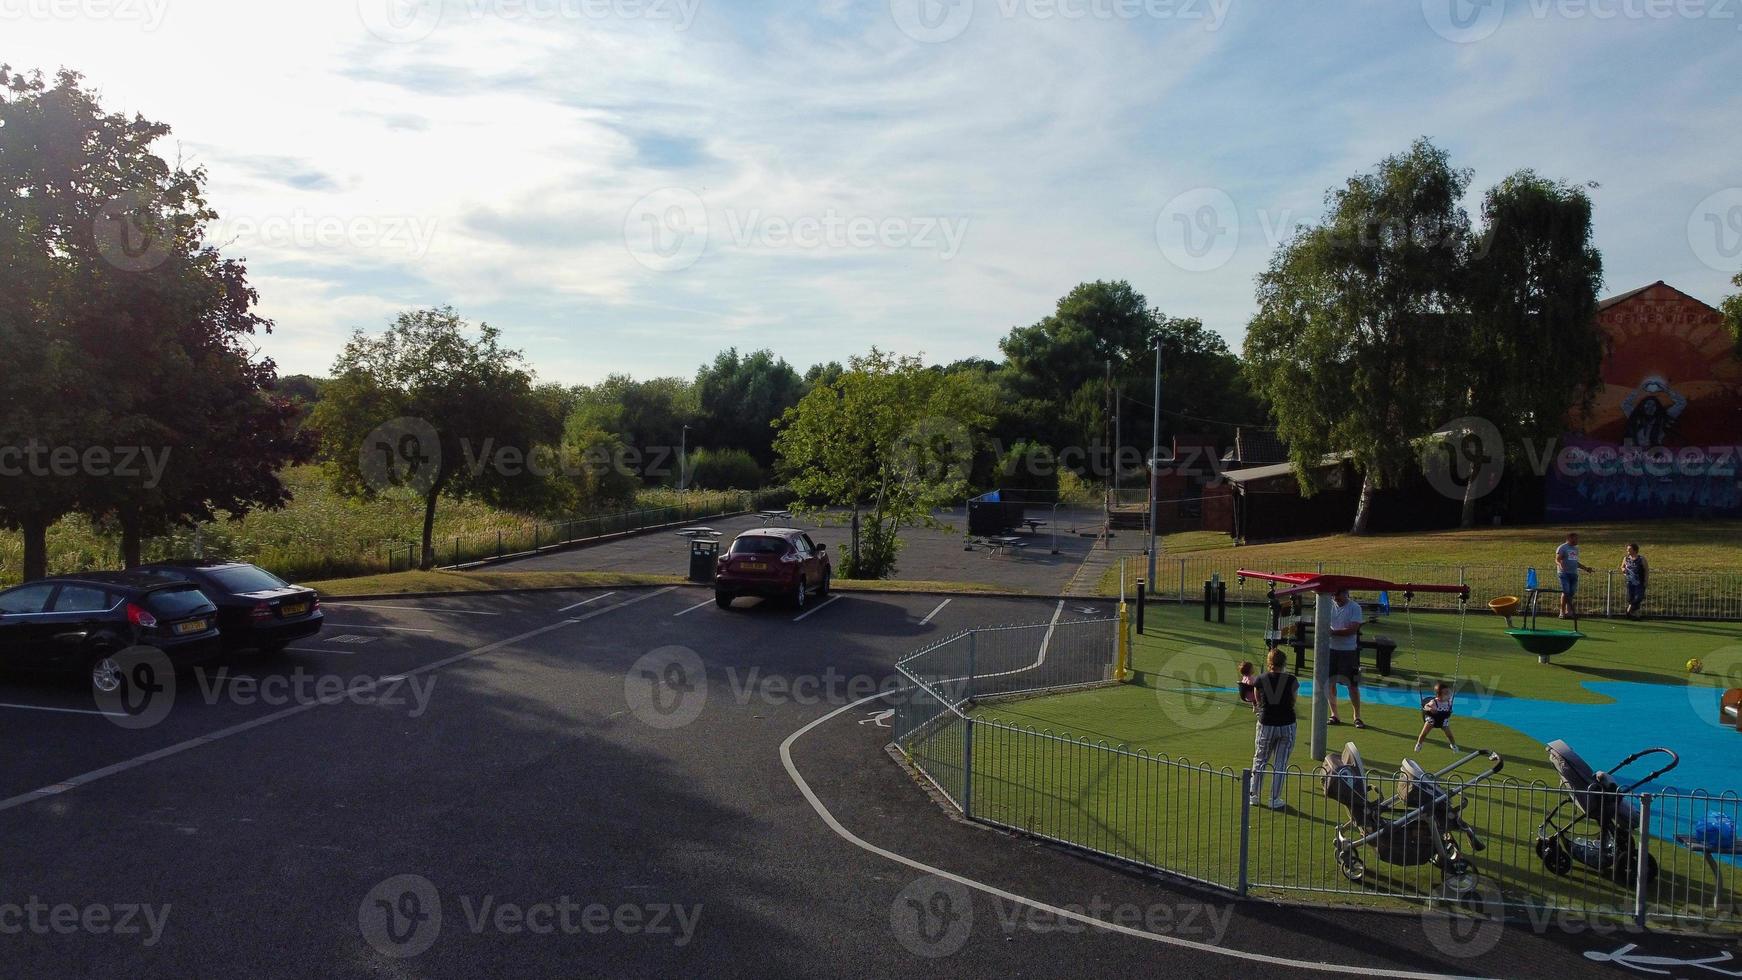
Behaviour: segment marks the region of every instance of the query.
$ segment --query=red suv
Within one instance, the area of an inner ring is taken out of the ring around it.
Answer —
[[[719,607],[727,609],[738,596],[790,597],[796,607],[802,608],[813,593],[819,599],[828,596],[832,569],[826,546],[817,544],[803,531],[783,528],[764,528],[745,532],[738,536],[718,563],[715,582],[716,601]]]

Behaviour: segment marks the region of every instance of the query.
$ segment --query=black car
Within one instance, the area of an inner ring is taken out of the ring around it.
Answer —
[[[290,584],[265,569],[243,562],[204,559],[155,563],[139,567],[138,573],[175,581],[188,582],[198,586],[217,606],[223,646],[227,650],[254,648],[264,653],[278,653],[291,642],[319,633],[324,617],[315,590]]]
[[[162,650],[177,666],[199,662],[219,652],[218,608],[196,585],[128,572],[57,576],[20,585],[0,592],[0,668],[34,672],[89,672],[93,684],[99,691],[114,691],[120,684],[120,668],[113,655],[140,644]]]

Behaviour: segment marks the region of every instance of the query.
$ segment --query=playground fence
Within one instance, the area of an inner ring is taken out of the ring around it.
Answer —
[[[1280,570],[1349,574],[1426,584],[1468,584],[1472,611],[1483,611],[1489,599],[1505,595],[1523,596],[1530,569],[1508,566],[1324,561],[1293,566]],[[1656,572],[1651,576],[1642,612],[1654,618],[1742,621],[1742,573],[1694,572]],[[1252,580],[1241,585],[1235,574],[1244,566],[1237,550],[1194,556],[1158,559],[1156,581],[1149,589],[1149,598],[1184,603],[1201,602],[1204,582],[1218,575],[1226,584],[1229,603],[1265,603],[1267,584]],[[1581,617],[1623,617],[1627,604],[1626,580],[1618,570],[1584,574],[1577,603]],[[1451,611],[1457,609],[1457,595],[1425,593],[1414,596],[1413,608],[1422,611]],[[1147,579],[1147,557],[1136,555],[1123,558],[1127,583]],[[1552,568],[1537,570],[1538,580],[1543,588],[1558,588]],[[1402,609],[1404,597],[1392,593],[1392,608]]]
[[[1479,852],[1463,839],[1454,858],[1472,862],[1473,880],[1457,881],[1457,869],[1426,860],[1387,863],[1371,844],[1357,849],[1361,874],[1337,854],[1337,834],[1360,836],[1346,807],[1326,795],[1324,772],[1293,767],[1281,775],[1282,810],[1266,807],[1275,774],[1203,765],[1072,733],[1040,730],[1005,719],[1022,711],[1012,700],[1112,681],[1118,624],[1113,619],[963,632],[917,651],[897,664],[904,686],[896,697],[893,739],[908,761],[966,818],[1246,896],[1371,908],[1412,909],[1524,921],[1534,928],[1636,930],[1665,925],[1716,933],[1740,932],[1737,842],[1703,835],[1714,822],[1741,822],[1742,797],[1669,790],[1585,795],[1586,806],[1613,805],[1626,839],[1644,844],[1630,849],[1617,838],[1594,851],[1595,868],[1575,860],[1552,870],[1538,850],[1544,827],[1570,823],[1566,844],[1595,836],[1591,824],[1574,821],[1574,794],[1562,787],[1496,777],[1470,786],[1455,797],[1463,818],[1484,842]],[[1369,784],[1383,798],[1399,784],[1397,772],[1368,771]],[[1422,816],[1395,807],[1381,816],[1407,835]],[[1437,854],[1436,835],[1423,826],[1419,843],[1402,847],[1404,856]],[[1477,757],[1448,780],[1486,768],[1487,757]],[[1444,928],[1438,915],[1422,920],[1425,929]],[[1205,689],[1205,700],[1233,696]]]

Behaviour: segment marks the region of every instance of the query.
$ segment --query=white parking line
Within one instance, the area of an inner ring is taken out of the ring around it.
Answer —
[[[799,622],[820,611],[841,598],[841,596],[837,595],[831,597],[808,611],[794,617],[793,622]]]
[[[51,712],[83,714],[113,717],[127,717],[125,712],[108,712],[91,709],[78,709],[8,703],[0,703],[0,708],[5,708]]]
[[[361,602],[345,602],[341,601],[333,602],[323,601],[322,606],[340,606],[370,609],[379,609],[471,615],[496,616],[503,614],[495,611],[488,611],[453,609],[445,607],[391,605]]]
[[[570,605],[557,610],[559,613],[568,611],[591,603],[607,597],[616,594],[613,590]]]
[[[710,599],[673,614],[673,618],[684,615],[688,613],[715,603],[715,599]]]
[[[361,628],[411,632],[428,633],[437,632],[433,629],[364,624],[348,624],[326,623],[325,626],[341,629],[348,629]]]
[[[934,617],[946,607],[952,600],[948,598],[946,598],[926,616],[920,621],[920,625],[926,625],[930,623]]]

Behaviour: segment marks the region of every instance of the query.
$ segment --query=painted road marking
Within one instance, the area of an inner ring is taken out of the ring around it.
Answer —
[[[369,609],[379,609],[471,615],[498,616],[502,612],[455,609],[444,607],[388,605],[362,602],[323,601],[322,606],[342,606]]]
[[[60,713],[68,713],[94,715],[110,717],[127,717],[125,712],[108,712],[92,709],[83,709],[42,706],[11,703],[0,703],[0,708],[7,708],[25,710],[31,710]]]
[[[920,625],[926,625],[930,623],[934,617],[946,607],[953,600],[946,598],[920,621]]]
[[[557,610],[558,613],[566,612],[571,610],[591,603],[615,594],[617,593],[613,591],[609,591],[585,600],[570,605]]]
[[[1053,905],[945,870],[870,843],[854,834],[835,818],[800,773],[792,760],[792,746],[807,733],[844,713],[888,696],[880,693],[845,704],[801,727],[783,741],[779,750],[781,761],[789,776],[814,811],[831,831],[849,843],[872,854],[923,873],[957,883],[1007,901],[1037,910],[1063,920],[1069,920],[1106,931],[1202,953],[1286,968],[1371,977],[1398,978],[1402,980],[1472,980],[1454,975],[1383,969],[1291,959],[1273,955],[1249,952],[1157,933],[1097,918],[1083,912]]]
[[[687,614],[696,610],[715,603],[715,599],[710,599],[673,614],[673,618]]]
[[[185,740],[148,753],[81,774],[41,788],[0,800],[0,812],[60,794],[174,755],[305,713],[316,708],[343,702],[351,693],[347,690],[326,697],[293,705],[212,733]],[[432,662],[395,676],[403,678],[435,671],[467,659],[493,652],[523,641],[620,609],[671,591],[676,587],[666,587],[578,617],[566,619]]]
[[[829,598],[808,611],[796,616],[792,622],[799,622],[820,611],[841,598],[841,596],[837,595]]]
[[[345,624],[327,623],[329,627],[344,629],[361,628],[424,633],[435,633],[435,629],[383,625],[361,624]]]

